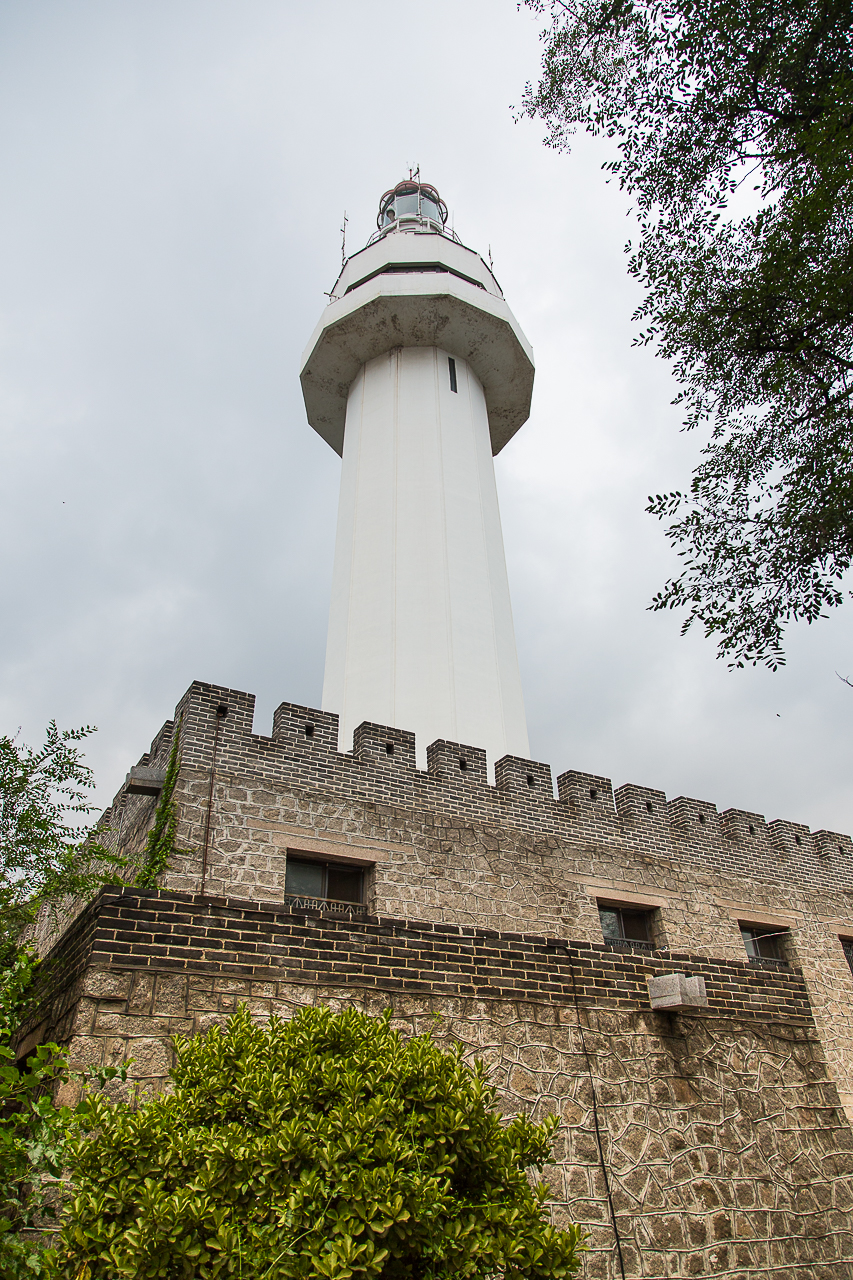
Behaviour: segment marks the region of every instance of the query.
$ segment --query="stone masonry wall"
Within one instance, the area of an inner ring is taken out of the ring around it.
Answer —
[[[562,1120],[552,1164],[545,1169],[555,1222],[581,1221],[591,1233],[588,1280],[616,1280],[618,1231],[627,1278],[725,1277],[729,1280],[846,1280],[853,1278],[853,1236],[850,1213],[853,1136],[828,1077],[802,977],[796,972],[756,970],[744,961],[683,954],[625,955],[602,943],[371,916],[349,920],[246,901],[124,888],[104,892],[77,919],[54,952],[54,988],[30,1034],[49,1030],[69,1042],[76,1063],[115,1063],[130,1055],[132,1088],[161,1088],[172,1058],[171,1036],[196,1034],[223,1020],[244,1000],[256,1017],[289,1016],[305,1003],[355,1004],[372,1012],[391,1006],[397,1026],[414,1035],[438,1027],[438,1037],[462,1041],[468,1054],[485,1059],[506,1112],[558,1113]],[[649,1008],[646,977],[678,967],[704,974],[710,1007],[689,1016],[656,1014]],[[615,1230],[605,1195],[603,1168],[612,1186]],[[603,1133],[600,1151],[594,1135],[593,1104]]]
[[[609,779],[572,770],[559,776],[555,799],[549,766],[509,756],[495,765],[496,786],[488,786],[485,753],[462,744],[439,742],[429,746],[427,772],[416,769],[412,734],[367,723],[356,732],[353,753],[338,753],[336,716],[285,702],[275,713],[271,738],[253,734],[253,696],[223,687],[194,683],[177,707],[174,722],[180,724],[182,766],[176,796],[179,853],[161,884],[170,889],[282,902],[288,853],[312,854],[365,867],[369,911],[383,916],[600,941],[599,898],[652,909],[656,942],[661,948],[743,963],[745,956],[738,920],[784,930],[787,959],[803,975],[826,1058],[845,1103],[853,1115],[853,979],[839,939],[853,936],[853,847],[849,838],[739,811],[718,814],[714,805],[628,784],[614,792]],[[120,793],[105,822],[132,861],[139,856],[156,803],[134,797],[133,819]],[[165,763],[173,733],[170,720],[142,761]]]

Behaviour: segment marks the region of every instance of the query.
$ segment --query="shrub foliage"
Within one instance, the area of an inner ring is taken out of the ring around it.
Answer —
[[[42,1276],[43,1253],[38,1237],[28,1231],[36,1223],[50,1216],[52,1183],[61,1173],[64,1134],[70,1111],[53,1107],[49,1090],[65,1071],[65,1055],[56,1044],[40,1044],[25,1064],[17,1064],[12,1043],[36,966],[35,961],[23,951],[0,969],[0,1275],[6,1280]]]
[[[95,785],[91,769],[84,764],[78,744],[95,731],[91,726],[61,731],[52,720],[47,728],[44,745],[34,750],[9,735],[0,735],[0,963],[11,964],[17,951],[18,933],[33,922],[42,908],[56,916],[69,899],[89,896],[103,884],[115,879],[116,868],[123,866],[122,860],[95,840],[86,822],[96,807],[89,793]]]
[[[494,1277],[560,1280],[578,1272],[584,1237],[579,1227],[557,1230],[547,1223],[546,1188],[527,1176],[548,1158],[554,1118],[536,1126],[524,1114],[503,1122],[483,1065],[463,1063],[460,1049],[442,1050],[429,1035],[406,1040],[381,1016],[307,1008],[290,1021],[258,1026],[242,1007],[223,1029],[177,1043],[172,1093],[149,1100],[135,1111],[99,1095],[90,1100],[84,1128],[73,1144],[71,1167],[76,1190],[58,1248],[57,1275],[77,1280],[162,1277],[323,1278],[438,1278]]]
[[[73,1111],[67,1106],[56,1106],[51,1096],[57,1085],[73,1079],[89,1086],[102,1085],[117,1076],[126,1077],[125,1068],[91,1069],[80,1074],[67,1071],[67,1051],[54,1043],[39,1044],[23,1063],[17,1060],[13,1046],[16,1031],[29,1006],[40,963],[24,949],[0,969],[0,1276],[5,1280],[35,1280],[51,1273],[52,1254],[43,1230],[51,1225],[61,1198],[61,1177],[67,1157],[66,1142],[69,1129],[85,1114],[91,1097],[88,1093]]]
[[[56,1184],[63,1166],[65,1135],[73,1113],[66,1107],[55,1107],[51,1095],[56,1085],[69,1077],[65,1052],[53,1042],[36,1046],[25,1062],[18,1061],[15,1045],[16,1033],[42,992],[46,974],[33,953],[20,943],[21,931],[33,925],[42,910],[55,923],[74,898],[90,896],[101,884],[113,881],[123,860],[96,841],[88,821],[95,808],[91,795],[95,783],[78,744],[95,731],[90,726],[62,731],[51,720],[42,746],[34,750],[19,741],[19,736],[0,735],[0,1275],[5,1280],[43,1275],[46,1256],[38,1228],[49,1216],[59,1197]],[[115,1070],[75,1077],[90,1081],[111,1078]]]

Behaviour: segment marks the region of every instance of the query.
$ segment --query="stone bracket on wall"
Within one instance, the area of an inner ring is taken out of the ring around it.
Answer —
[[[675,1011],[695,1008],[708,1007],[708,1002],[704,978],[700,975],[692,975],[676,972],[657,976],[650,976],[647,980],[651,1005],[654,1010],[667,1011]]]
[[[162,790],[167,770],[148,766],[133,766],[126,778],[124,789],[126,793],[142,795],[158,796]]]

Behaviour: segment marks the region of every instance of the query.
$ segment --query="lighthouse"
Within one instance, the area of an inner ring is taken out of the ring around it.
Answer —
[[[493,459],[529,417],[534,371],[532,352],[488,264],[447,227],[447,208],[434,187],[414,179],[400,183],[381,198],[376,231],[363,249],[347,258],[303,358],[300,376],[309,423],[343,459],[322,705],[340,716],[340,747],[349,750],[354,729],[364,720],[414,731],[420,756],[436,738],[485,748],[491,764],[505,754],[530,755],[506,568]]]

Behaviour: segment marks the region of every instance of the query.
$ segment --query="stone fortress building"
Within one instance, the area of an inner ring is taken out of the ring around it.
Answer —
[[[382,198],[377,236],[348,260],[304,360],[302,377],[309,420],[344,457],[323,710],[281,703],[268,735],[255,732],[252,694],[194,681],[103,817],[101,834],[144,870],[148,832],[170,814],[177,822],[173,850],[153,889],[118,884],[81,911],[56,943],[57,984],[23,1047],[48,1031],[68,1042],[81,1064],[133,1059],[132,1076],[144,1087],[159,1087],[169,1070],[171,1035],[200,1032],[244,1001],[259,1018],[318,1001],[392,1010],[400,1027],[455,1038],[488,1063],[507,1111],[557,1112],[563,1120],[548,1178],[555,1222],[580,1221],[590,1231],[587,1277],[725,1277],[741,1280],[853,1278],[853,847],[850,837],[685,798],[572,770],[558,776],[529,756],[491,458],[527,417],[533,373],[531,352],[487,265],[446,231],[446,210],[433,188],[411,179]]]

